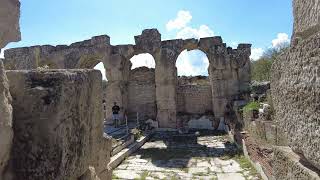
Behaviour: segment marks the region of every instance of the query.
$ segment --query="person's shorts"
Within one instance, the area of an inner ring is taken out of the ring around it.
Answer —
[[[119,114],[113,114],[112,117],[113,120],[119,120]]]

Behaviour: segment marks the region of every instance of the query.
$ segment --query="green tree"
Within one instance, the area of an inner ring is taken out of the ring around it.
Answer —
[[[273,48],[270,48],[266,50],[261,58],[255,61],[252,61],[251,68],[251,79],[257,81],[270,81],[270,75],[271,67],[273,62],[279,55],[283,53],[287,50],[288,50],[289,45],[285,46],[281,46],[283,47],[277,49]]]

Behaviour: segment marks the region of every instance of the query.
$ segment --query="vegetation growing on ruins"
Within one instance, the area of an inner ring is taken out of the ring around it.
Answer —
[[[247,105],[243,107],[243,112],[246,113],[253,110],[257,110],[258,111],[259,110],[259,106],[260,106],[259,102],[254,101],[256,102],[251,102],[247,104]]]

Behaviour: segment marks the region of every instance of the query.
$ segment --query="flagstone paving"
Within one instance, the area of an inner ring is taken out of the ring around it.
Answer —
[[[151,140],[142,146],[140,150],[130,156],[113,171],[113,179],[144,179],[148,180],[157,179],[164,179],[173,180],[177,179],[188,180],[194,180],[198,179],[209,180],[256,180],[260,178],[250,164],[239,151],[235,144],[231,143],[228,136],[224,135],[214,135],[206,133],[197,137],[193,135],[187,136],[182,136],[171,133],[156,133]]]

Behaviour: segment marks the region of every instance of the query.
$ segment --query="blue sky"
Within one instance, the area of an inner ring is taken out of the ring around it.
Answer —
[[[20,22],[22,37],[22,41],[15,43],[10,43],[6,48],[36,45],[50,44],[54,45],[61,44],[68,44],[90,38],[97,35],[106,34],[110,36],[112,45],[134,43],[134,36],[140,34],[143,29],[150,28],[157,28],[162,35],[162,39],[168,39],[194,37],[201,37],[209,35],[217,35],[222,36],[223,40],[231,46],[235,46],[236,43],[253,43],[253,53],[262,53],[263,49],[272,46],[272,41],[280,43],[289,39],[292,32],[292,25],[293,21],[291,0],[223,0],[160,0],[156,1],[144,0],[58,0],[52,1],[30,0],[21,0],[21,15]]]

